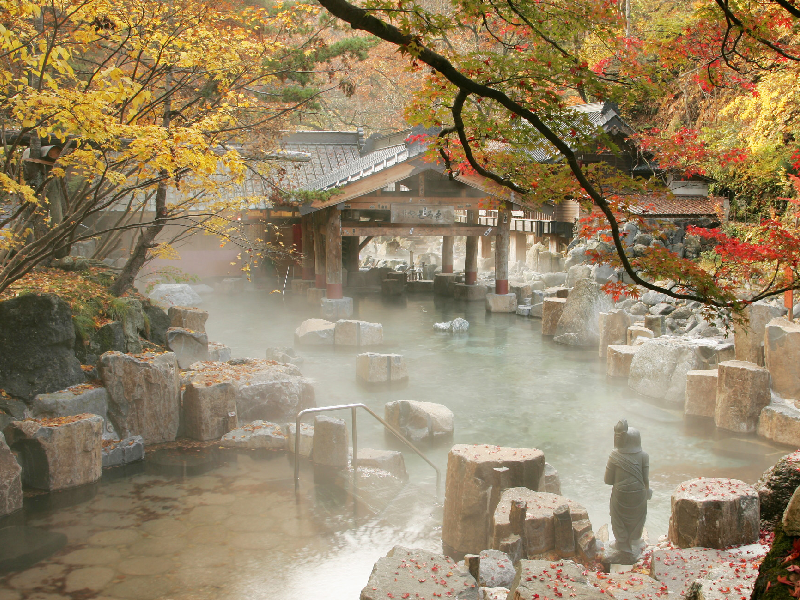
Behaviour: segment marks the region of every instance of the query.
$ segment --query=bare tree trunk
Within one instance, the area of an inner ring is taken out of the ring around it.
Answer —
[[[625,8],[626,30],[626,35],[625,33],[626,38],[630,38],[631,34],[631,0],[625,0]]]
[[[160,173],[162,178],[157,188],[155,199],[155,218],[152,224],[141,231],[132,252],[118,277],[109,290],[116,296],[120,296],[133,286],[134,281],[139,272],[146,262],[148,251],[155,246],[155,239],[163,229],[167,221],[166,199],[167,195],[167,179],[169,174],[163,169]],[[172,81],[169,70],[165,76],[165,97],[162,124],[163,128],[169,128],[171,116],[171,101],[170,97]]]
[[[158,184],[155,200],[156,217],[151,225],[141,231],[131,254],[118,277],[110,289],[111,293],[118,297],[131,288],[136,277],[146,261],[148,251],[155,246],[155,239],[162,230],[166,222],[166,207],[167,185],[165,180]],[[166,177],[167,173],[162,171],[162,176]]]

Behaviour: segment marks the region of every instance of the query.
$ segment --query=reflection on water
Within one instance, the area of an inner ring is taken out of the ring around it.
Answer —
[[[306,595],[342,600],[357,598],[376,560],[397,543],[439,550],[442,497],[436,498],[435,473],[421,459],[405,451],[410,480],[407,485],[369,473],[328,476],[303,465],[300,503],[295,503],[291,458],[281,453],[223,451],[215,448],[150,452],[146,464],[106,472],[100,485],[26,499],[26,512],[0,520],[0,527],[24,524],[67,536],[66,546],[35,566],[0,578],[0,600],[64,598],[287,599]],[[456,415],[455,443],[479,443],[540,448],[560,474],[563,493],[586,506],[595,529],[608,522],[609,488],[602,483],[606,459],[613,443],[613,424],[623,417],[642,432],[643,448],[650,453],[652,497],[646,526],[653,538],[666,532],[671,492],[680,481],[697,476],[735,477],[751,483],[788,450],[752,437],[742,439],[720,434],[702,423],[685,423],[681,414],[639,398],[622,383],[607,380],[596,351],[568,349],[541,338],[539,321],[510,315],[487,315],[481,302],[468,305],[411,296],[405,303],[383,303],[378,296],[357,297],[355,318],[384,323],[384,351],[404,354],[411,375],[407,388],[382,391],[362,389],[355,381],[355,349],[301,348],[303,374],[314,379],[318,405],[363,402],[381,415],[385,401],[411,399],[445,403]],[[209,338],[232,346],[233,355],[261,358],[267,346],[291,346],[295,327],[304,319],[318,316],[303,302],[255,293],[207,300]],[[359,447],[401,449],[364,413],[359,413]],[[456,337],[433,333],[432,323],[461,316],[470,320],[470,334]],[[423,448],[444,473],[448,445]]]

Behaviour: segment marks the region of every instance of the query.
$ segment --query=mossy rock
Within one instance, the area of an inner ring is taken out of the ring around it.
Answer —
[[[800,558],[784,563],[787,556],[792,553],[793,546],[796,540],[800,540],[800,538],[787,535],[779,522],[775,528],[775,537],[771,548],[761,564],[752,595],[750,600],[793,600],[791,593],[793,588],[778,581],[778,577],[788,578],[790,573],[786,568],[792,565],[800,565]]]

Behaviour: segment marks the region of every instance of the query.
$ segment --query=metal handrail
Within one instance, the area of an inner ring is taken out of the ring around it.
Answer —
[[[295,440],[295,492],[297,493],[299,489],[300,465],[299,457],[300,425],[302,417],[306,414],[346,409],[351,409],[352,423],[353,457],[352,462],[354,469],[357,469],[357,408],[363,408],[383,425],[434,469],[436,473],[437,497],[440,490],[441,474],[439,469],[418,449],[398,431],[363,403],[336,405],[306,409],[299,412],[296,417]]]

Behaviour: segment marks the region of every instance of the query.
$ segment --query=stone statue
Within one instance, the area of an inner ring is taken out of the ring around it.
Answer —
[[[613,546],[616,553],[615,560],[609,561],[621,564],[633,564],[640,549],[640,543],[647,512],[647,501],[653,496],[649,486],[649,455],[642,451],[640,433],[635,428],[629,427],[626,420],[621,420],[614,427],[614,448],[609,457],[604,480],[607,485],[613,485],[610,502],[610,509],[612,530],[616,541]]]

